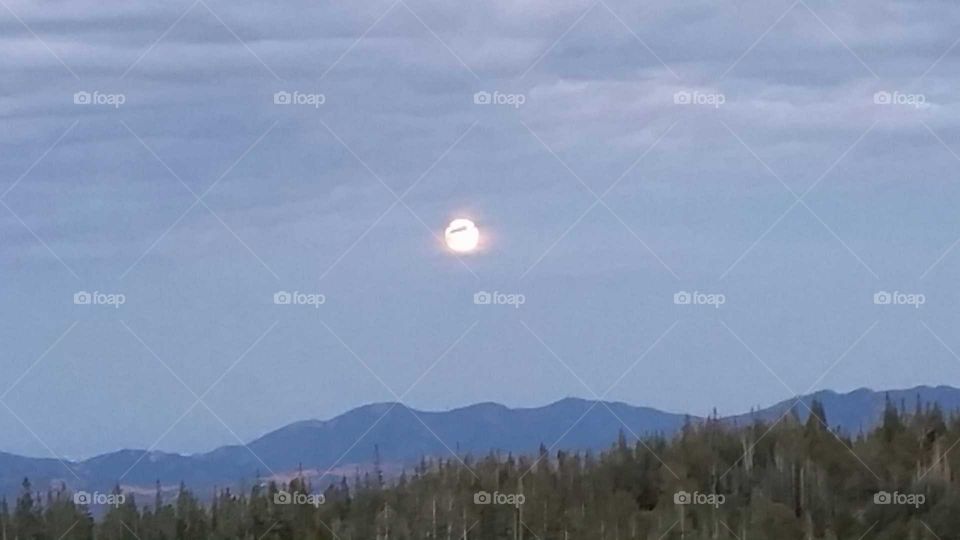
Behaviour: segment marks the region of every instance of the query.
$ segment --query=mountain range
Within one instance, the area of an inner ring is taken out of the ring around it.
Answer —
[[[368,469],[376,460],[387,473],[413,465],[423,457],[483,456],[491,452],[535,453],[542,444],[554,450],[601,450],[608,448],[622,430],[628,438],[655,434],[672,435],[688,421],[696,422],[703,418],[620,403],[568,398],[539,408],[510,408],[494,403],[482,403],[443,412],[419,411],[395,402],[363,406],[328,420],[307,420],[289,424],[244,445],[224,446],[209,452],[191,455],[126,449],[79,461],[26,457],[0,452],[0,494],[18,494],[24,476],[38,489],[63,482],[74,490],[108,491],[119,482],[125,490],[151,494],[157,481],[167,489],[174,489],[181,481],[198,492],[217,486],[249,486],[259,478],[284,478],[297,474],[316,477],[329,472],[323,483],[354,474],[357,469]],[[877,392],[865,388],[842,394],[827,390],[783,401],[770,407],[735,416],[723,417],[723,421],[741,424],[759,419],[773,423],[792,410],[804,421],[814,398],[823,404],[831,428],[850,433],[871,428],[880,418],[887,398],[910,411],[917,401],[926,404],[938,403],[946,412],[960,410],[960,389],[944,386],[915,388]]]

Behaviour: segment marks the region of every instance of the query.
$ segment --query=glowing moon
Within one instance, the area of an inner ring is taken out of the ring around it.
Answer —
[[[463,253],[473,251],[477,246],[479,242],[479,230],[471,220],[460,218],[452,221],[447,227],[445,231],[445,238],[447,246],[454,251]]]

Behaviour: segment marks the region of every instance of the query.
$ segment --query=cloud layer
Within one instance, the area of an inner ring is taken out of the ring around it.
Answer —
[[[950,330],[956,323],[960,183],[957,178],[957,6],[947,2],[656,2],[489,2],[467,5],[415,0],[271,5],[200,1],[109,6],[91,2],[9,2],[0,11],[0,145],[0,217],[5,381],[0,418],[5,452],[83,456],[127,446],[191,452],[244,441],[294,419],[330,416],[370,401],[404,400],[419,408],[445,408],[483,400],[531,406],[571,395],[616,399],[679,411],[735,413],[810,389],[960,383]],[[450,219],[462,214],[477,220],[487,239],[485,251],[459,260],[444,251],[437,236]],[[123,293],[128,301],[119,308],[73,304],[76,291]],[[878,290],[926,294],[922,308],[873,304]],[[322,307],[273,305],[278,290],[323,293]],[[474,305],[477,290],[524,294],[522,307]],[[679,290],[724,294],[721,308],[673,303]],[[275,93],[286,92],[304,104],[276,104]],[[477,104],[475,93],[489,92],[492,104]],[[74,103],[86,91],[92,103]]]

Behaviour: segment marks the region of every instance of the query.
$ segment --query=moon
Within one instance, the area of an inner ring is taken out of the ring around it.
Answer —
[[[474,251],[478,246],[480,234],[478,228],[471,220],[463,218],[458,218],[450,222],[445,231],[445,240],[448,247],[455,252],[464,253]]]

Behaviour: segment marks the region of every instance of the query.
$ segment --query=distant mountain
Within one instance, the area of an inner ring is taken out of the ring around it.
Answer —
[[[803,422],[807,419],[812,401],[817,400],[823,404],[830,427],[839,429],[844,432],[854,434],[861,430],[868,430],[880,421],[888,398],[895,406],[909,413],[913,411],[918,401],[923,405],[937,403],[946,412],[960,411],[960,389],[948,386],[920,386],[910,389],[879,391],[862,388],[843,394],[828,390],[820,391],[797,398],[782,401],[770,407],[751,413],[726,418],[739,423],[748,422],[755,418],[768,422],[775,422],[792,408]]]
[[[608,448],[622,429],[628,437],[660,433],[669,436],[682,427],[687,416],[615,402],[599,402],[570,398],[542,407],[512,409],[493,403],[483,403],[444,412],[418,411],[396,403],[366,405],[327,421],[311,420],[297,422],[267,434],[245,446],[225,446],[204,454],[185,455],[137,450],[122,450],[75,463],[0,453],[0,493],[17,494],[23,477],[29,477],[38,490],[62,481],[74,489],[109,490],[122,476],[124,487],[152,490],[157,480],[170,488],[182,482],[199,491],[217,485],[250,485],[259,477],[290,475],[302,467],[306,474],[316,475],[329,469],[338,475],[369,466],[375,460],[375,446],[385,467],[394,470],[413,464],[423,456],[484,455],[492,451],[534,454],[541,443],[554,449],[597,450]],[[945,386],[925,387],[879,392],[863,389],[843,394],[827,390],[785,401],[751,413],[724,418],[739,425],[759,419],[772,423],[792,410],[803,420],[813,399],[823,402],[830,425],[847,432],[870,429],[880,418],[887,398],[911,411],[916,401],[939,404],[946,411],[960,410],[960,389]]]

